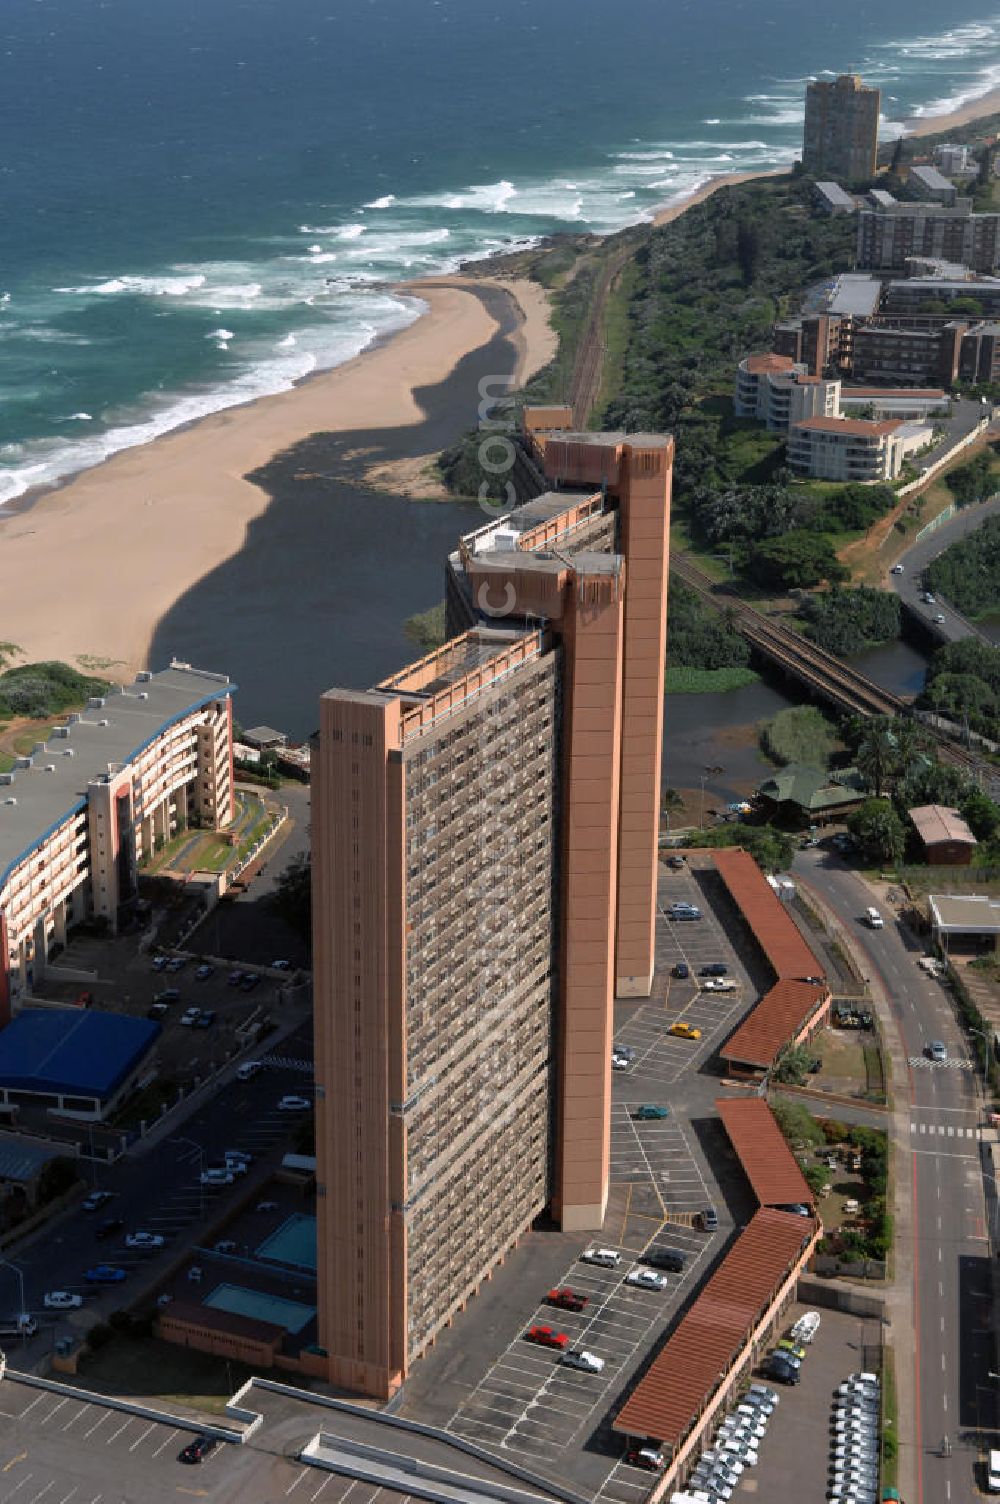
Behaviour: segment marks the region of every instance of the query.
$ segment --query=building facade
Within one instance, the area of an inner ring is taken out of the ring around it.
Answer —
[[[879,90],[864,86],[858,75],[842,75],[831,81],[811,81],[806,90],[802,161],[804,170],[815,177],[855,182],[871,178],[875,174],[880,98]]]
[[[789,431],[787,463],[794,473],[812,478],[844,482],[888,482],[898,477],[904,458],[925,446],[933,435],[931,427],[917,424],[904,425],[897,420],[874,421],[836,417],[819,417],[796,424]]]
[[[668,437],[559,434],[545,438],[545,467],[553,482],[577,488],[548,494],[463,539],[447,569],[449,638],[445,646],[367,691],[324,694],[312,764],[319,1343],[326,1352],[330,1382],[387,1397],[547,1205],[564,1228],[600,1228],[605,1214],[610,1172],[611,1042],[615,991],[647,996],[653,973],[670,485],[674,445]]]
[[[785,431],[792,424],[813,416],[835,415],[839,410],[840,381],[809,374],[804,363],[793,363],[789,357],[775,354],[751,354],[741,361],[737,371],[734,395],[734,411],[737,416],[753,418],[764,422],[770,431]]]
[[[949,207],[935,203],[895,203],[878,209],[862,209],[859,215],[857,250],[857,267],[869,270],[903,270],[909,258],[929,258],[961,264],[979,273],[990,274],[1000,266],[1000,214],[973,214],[971,198],[959,198]]]
[[[233,819],[231,684],[226,677],[176,663],[162,673],[138,675],[133,685],[89,702],[84,711],[73,715],[0,779],[0,1023],[9,1021],[11,1008],[42,972],[53,943],[65,944],[68,926],[87,917],[102,917],[114,929],[121,909],[135,897],[138,864],[181,827],[190,823],[221,830]]]

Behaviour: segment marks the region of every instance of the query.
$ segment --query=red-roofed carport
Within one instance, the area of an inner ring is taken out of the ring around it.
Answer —
[[[814,1207],[814,1197],[793,1154],[790,1150],[767,1102],[755,1096],[741,1099],[724,1098],[716,1101],[716,1108],[757,1199],[762,1206],[780,1207],[801,1204]]]
[[[825,978],[825,968],[805,940],[784,906],[768,883],[754,858],[741,848],[718,848],[713,853],[715,866],[778,979],[803,981],[808,977]]]

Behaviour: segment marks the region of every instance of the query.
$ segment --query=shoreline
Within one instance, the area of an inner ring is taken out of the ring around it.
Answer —
[[[501,329],[496,300],[504,297],[515,318],[502,327],[515,356],[513,383],[520,387],[556,353],[548,294],[538,283],[480,270],[396,283],[395,290],[426,305],[412,324],[382,336],[342,365],[310,373],[291,388],[198,418],[52,484],[35,488],[0,508],[0,596],[7,606],[4,635],[23,644],[26,661],[58,658],[73,662],[83,654],[111,660],[129,673],[145,667],[158,624],[189,590],[244,547],[250,527],[273,502],[267,489],[250,477],[316,434],[361,434],[372,445],[341,457],[355,464],[420,424],[423,413],[415,392],[450,378],[465,359],[489,343]],[[371,466],[362,484],[432,499],[433,486],[425,478],[432,455],[412,455]],[[941,133],[1000,111],[1000,87],[948,115],[912,117],[904,123],[907,139]],[[790,165],[757,172],[720,173],[652,216],[655,227],[670,223],[723,187],[788,174]],[[43,611],[37,582],[45,580],[44,599],[70,604],[71,610]]]

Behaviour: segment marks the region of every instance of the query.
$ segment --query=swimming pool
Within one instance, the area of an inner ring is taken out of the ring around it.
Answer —
[[[231,1284],[219,1284],[203,1301],[204,1305],[279,1326],[294,1334],[298,1333],[312,1320],[316,1313],[315,1307],[281,1297],[267,1294]]]
[[[258,1258],[268,1259],[315,1272],[317,1267],[316,1226],[316,1217],[300,1214],[293,1214],[255,1249]]]

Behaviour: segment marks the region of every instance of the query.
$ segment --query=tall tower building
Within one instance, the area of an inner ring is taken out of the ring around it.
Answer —
[[[802,163],[804,170],[814,176],[852,182],[870,179],[875,175],[880,99],[880,90],[864,86],[859,75],[840,75],[833,81],[814,81],[807,84],[806,93]]]
[[[611,1053],[614,993],[648,994],[653,966],[672,440],[666,436],[558,435],[546,448],[546,472],[563,486],[462,539],[447,568],[449,639],[445,646],[367,691],[324,694],[313,764],[313,848],[319,1343],[328,1355],[330,1381],[380,1397],[393,1394],[415,1361],[548,1205],[564,1228],[600,1228],[606,1208],[610,1173]]]

